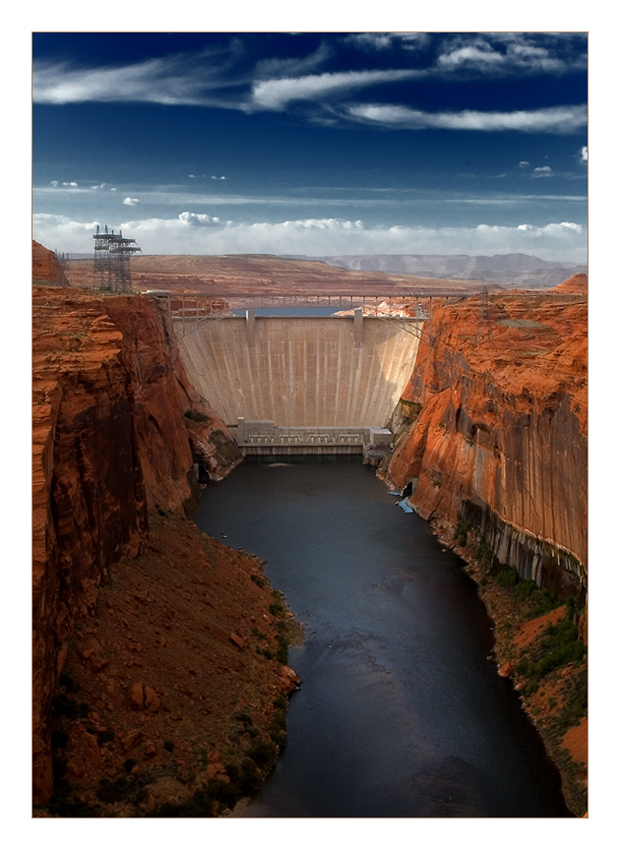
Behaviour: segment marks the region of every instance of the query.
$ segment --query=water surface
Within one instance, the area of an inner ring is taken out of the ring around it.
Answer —
[[[327,464],[241,465],[227,480],[205,490],[196,522],[201,529],[268,561],[264,570],[273,586],[281,589],[296,618],[307,624],[305,644],[290,650],[290,662],[302,679],[302,689],[293,696],[288,714],[288,739],[274,773],[244,815],[248,817],[568,817],[557,775],[509,682],[497,675],[496,663],[488,658],[493,646],[492,624],[460,559],[438,542],[418,515],[404,513],[370,469],[357,462]]]

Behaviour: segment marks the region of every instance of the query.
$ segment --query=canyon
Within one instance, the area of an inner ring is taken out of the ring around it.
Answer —
[[[208,389],[197,385],[161,300],[141,295],[107,296],[77,288],[91,286],[86,261],[71,261],[64,286],[52,259],[33,246],[33,575],[33,798],[40,815],[222,814],[242,792],[250,794],[272,766],[283,737],[285,698],[299,683],[280,652],[284,635],[295,632],[283,602],[262,575],[260,556],[233,550],[197,530],[190,519],[198,504],[200,481],[225,477],[244,458]],[[517,670],[520,654],[552,623],[570,613],[585,644],[587,637],[587,277],[578,274],[555,289],[531,292],[493,288],[481,296],[470,281],[424,325],[411,378],[402,383],[390,421],[396,446],[378,471],[470,566],[497,624],[500,671],[522,688],[527,678]],[[323,264],[270,258],[137,258],[131,260],[135,287],[220,295],[258,291],[276,294],[315,291],[411,292],[411,279],[343,271]],[[583,673],[584,660],[565,663],[523,701],[543,735],[567,701],[560,687]],[[562,768],[574,812],[583,814],[585,724],[578,715],[562,748],[573,754]],[[563,605],[533,616],[525,603],[515,609],[508,590],[492,579],[510,567],[516,569],[514,584],[546,590]],[[437,282],[417,281],[431,295]]]
[[[389,425],[398,436],[394,450],[378,471],[391,487],[403,490],[417,513],[430,523],[435,533],[465,559],[497,626],[497,648],[501,675],[510,675],[556,761],[562,764],[567,798],[582,815],[587,774],[583,755],[588,743],[583,694],[587,673],[582,653],[587,642],[587,275],[579,274],[543,293],[518,290],[465,299],[435,311],[432,334],[423,333],[413,374]],[[558,609],[571,623],[564,627],[578,643],[575,659],[559,665],[542,687],[538,680],[528,681],[532,658],[540,659],[541,633],[557,622],[558,610],[547,613],[527,601],[527,594],[535,588],[556,600],[568,600],[568,609]],[[567,758],[568,746],[576,756]]]
[[[206,814],[222,806],[204,790],[215,782],[231,784],[223,762],[237,769],[237,780],[253,787],[276,750],[267,732],[277,712],[275,700],[295,686],[295,674],[276,657],[284,609],[262,576],[260,561],[200,534],[188,518],[197,508],[200,491],[195,467],[216,481],[243,459],[220,418],[189,384],[164,312],[149,298],[117,296],[102,299],[70,289],[35,287],[33,294],[33,793],[36,813],[101,815],[110,805],[117,814],[143,814],[202,793]],[[257,736],[268,739],[249,767],[240,764]],[[138,778],[125,774],[128,764],[146,766]],[[263,642],[264,653],[257,655],[247,642]]]

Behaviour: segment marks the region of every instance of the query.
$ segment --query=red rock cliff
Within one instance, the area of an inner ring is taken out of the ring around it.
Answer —
[[[148,297],[96,297],[69,290],[38,288],[33,291],[33,743],[35,802],[48,800],[52,787],[49,716],[53,692],[67,655],[68,642],[78,613],[92,610],[108,567],[125,555],[137,555],[148,538],[150,511],[179,517],[196,506],[198,489],[193,463],[199,461],[214,478],[222,477],[241,461],[241,453],[218,416],[189,384],[164,312]]]
[[[412,482],[411,503],[424,518],[433,520],[442,531],[453,534],[460,515],[480,529],[500,562],[515,565],[523,578],[530,578],[560,594],[577,593],[582,599],[585,592],[587,548],[587,297],[583,280],[542,293],[513,292],[465,299],[434,312],[431,338],[426,334],[419,347],[416,367],[399,409],[406,425],[385,474],[398,488]]]
[[[70,286],[63,269],[60,263],[54,253],[44,247],[33,239],[32,244],[32,276],[34,285],[53,286],[57,286],[66,287]]]

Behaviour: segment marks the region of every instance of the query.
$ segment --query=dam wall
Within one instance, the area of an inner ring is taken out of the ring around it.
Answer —
[[[195,323],[195,328],[185,328],[178,341],[183,362],[193,384],[217,409],[226,423],[235,426],[239,418],[251,421],[271,421],[281,427],[364,427],[385,425],[409,380],[415,361],[423,322],[415,319],[382,319],[358,315],[352,316],[308,317],[229,317]]]

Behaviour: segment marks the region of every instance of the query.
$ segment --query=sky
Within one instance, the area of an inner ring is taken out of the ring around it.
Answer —
[[[354,32],[185,32],[34,32],[33,37],[33,114],[32,125],[33,237],[50,249],[72,253],[90,253],[95,225],[106,225],[136,240],[145,254],[208,254],[257,253],[318,256],[341,254],[532,254],[547,261],[587,262],[587,35],[574,32]]]

